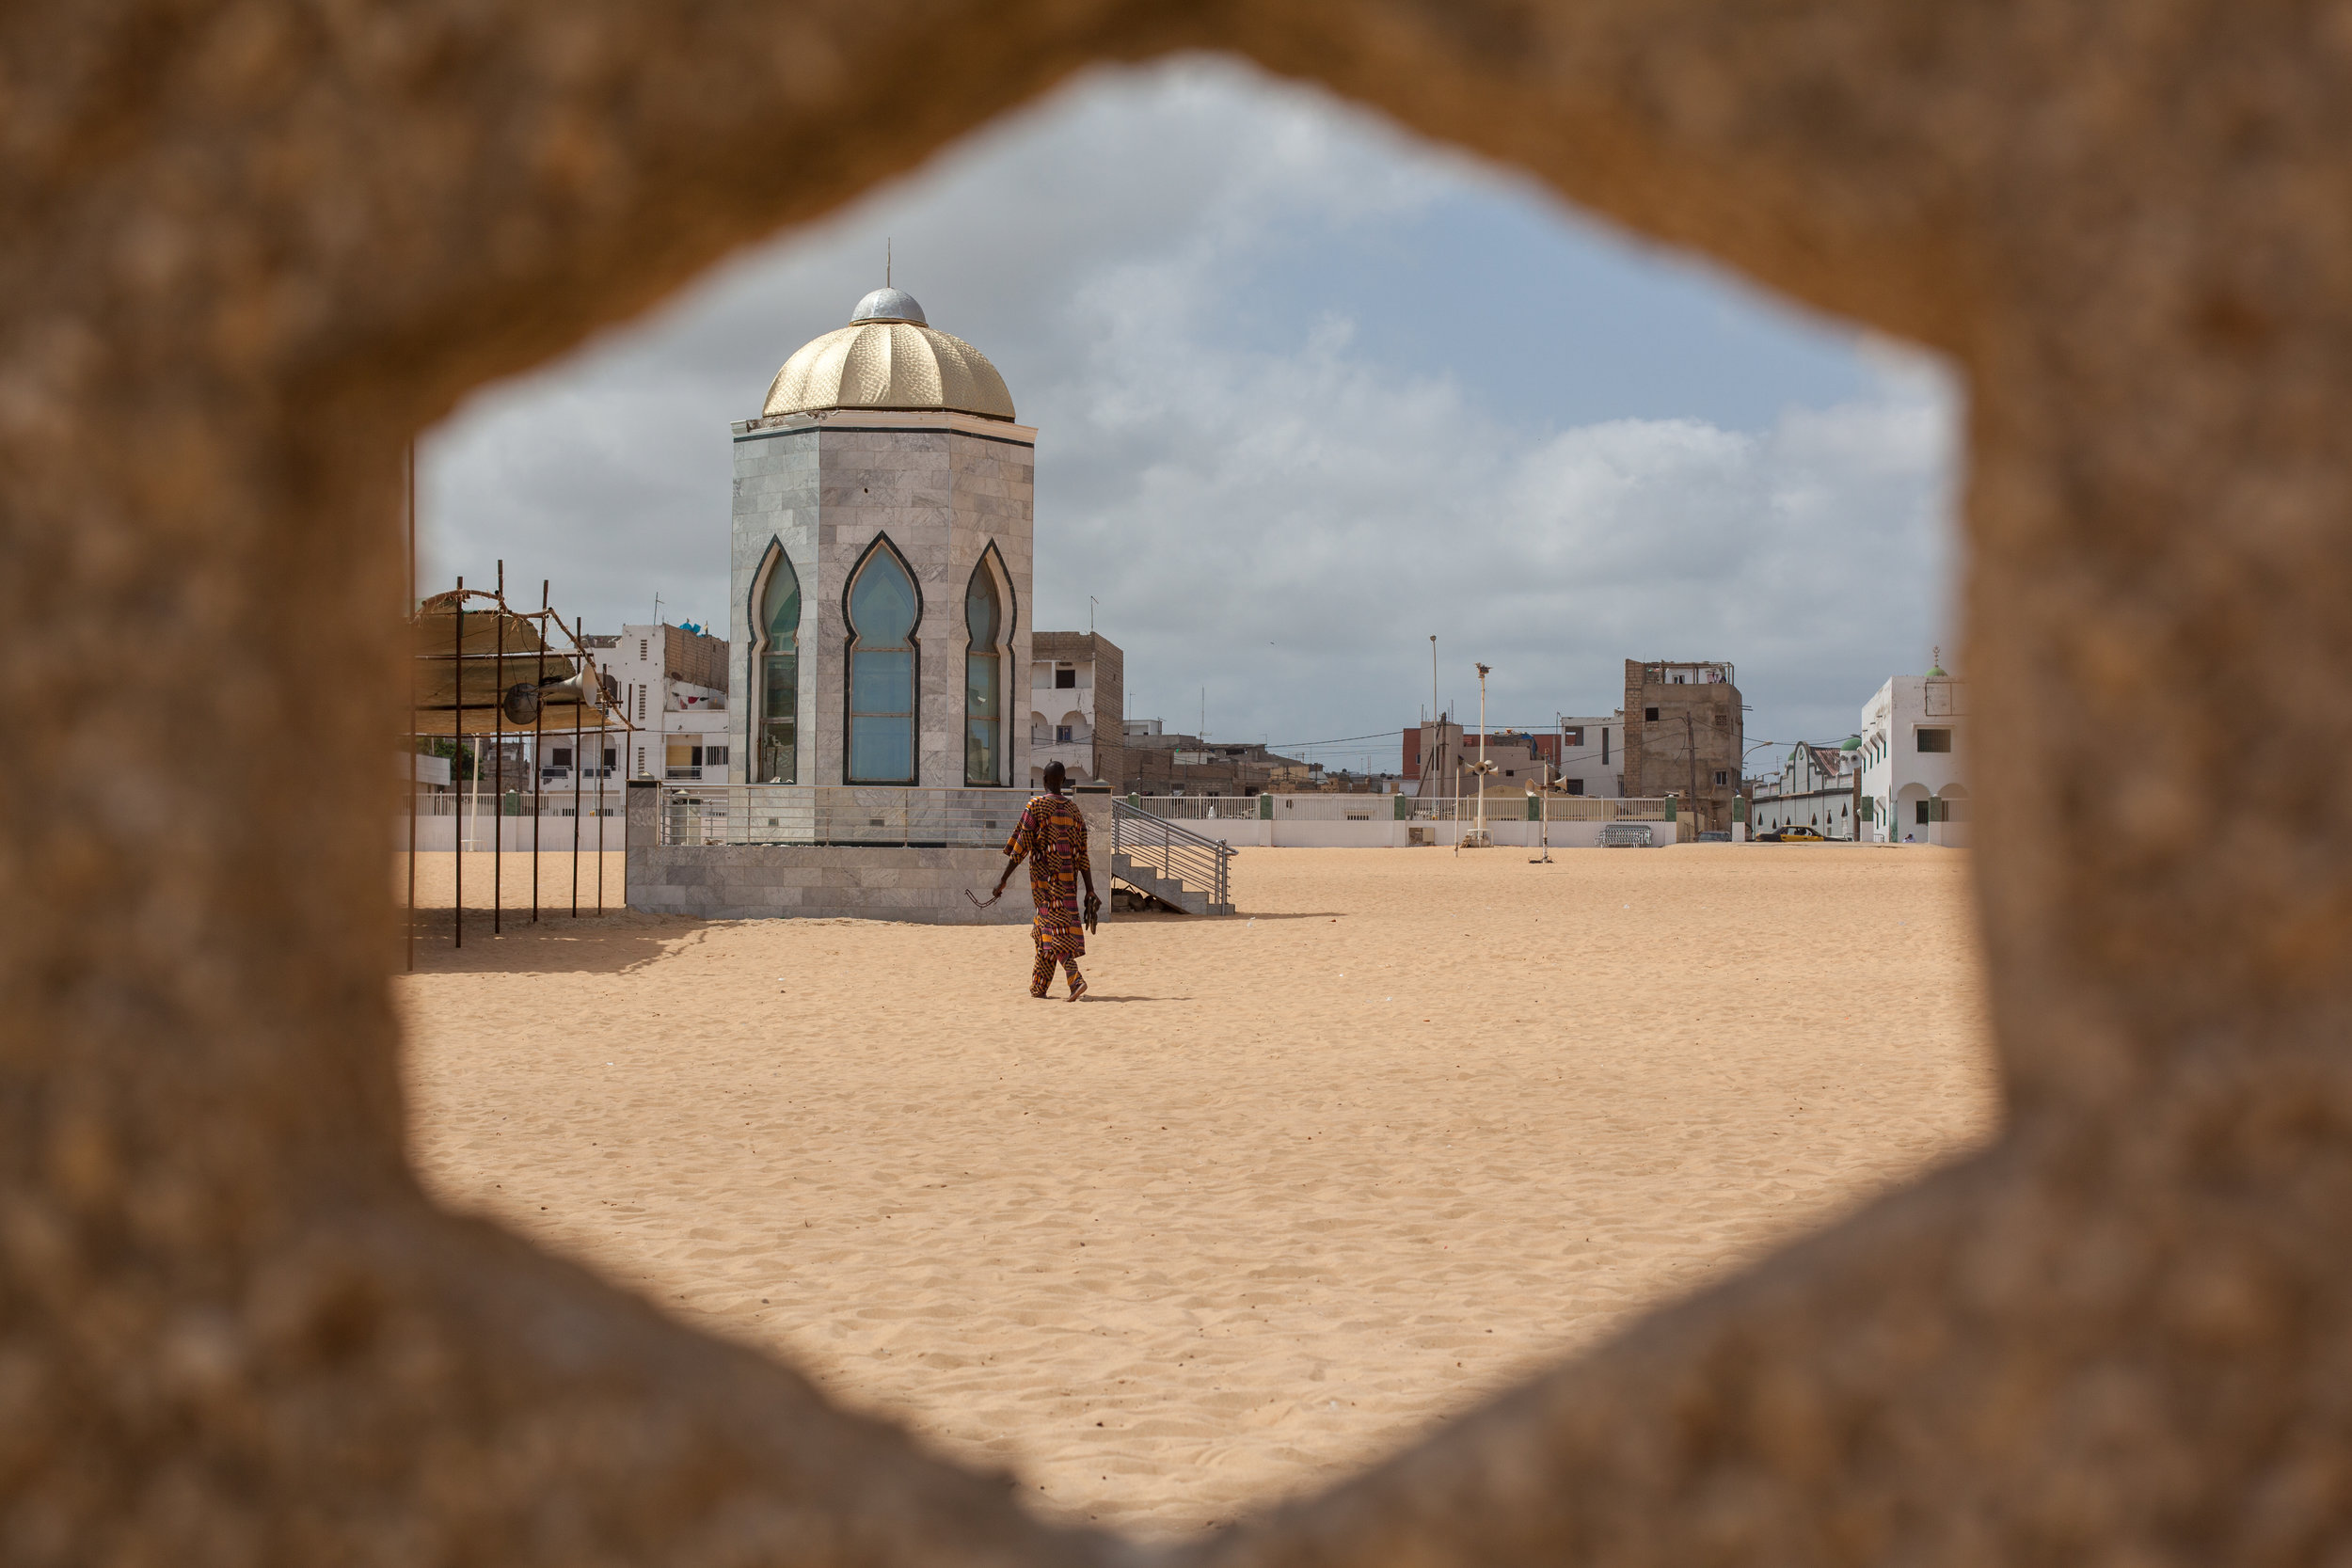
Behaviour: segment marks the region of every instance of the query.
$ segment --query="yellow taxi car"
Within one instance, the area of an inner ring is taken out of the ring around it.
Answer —
[[[1829,842],[1819,832],[1809,826],[1788,826],[1776,831],[1757,835],[1759,842],[1803,843],[1822,843]]]

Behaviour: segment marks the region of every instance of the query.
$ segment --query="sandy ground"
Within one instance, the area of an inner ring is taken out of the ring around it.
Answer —
[[[1104,926],[1085,965],[1095,993],[1079,1006],[1028,998],[1025,930],[791,921],[707,925],[628,914],[488,938],[485,913],[460,954],[426,939],[419,974],[395,981],[411,1026],[415,1154],[434,1192],[582,1260],[691,1323],[775,1350],[849,1403],[896,1416],[945,1452],[1013,1470],[1042,1513],[1160,1536],[1199,1529],[1339,1477],[1539,1367],[1989,1134],[1996,1113],[1961,851],[1695,845],[1660,851],[1561,851],[1544,867],[1518,850],[1247,850],[1235,865],[1241,918],[1146,917]]]
[[[502,855],[468,851],[463,856],[463,891],[466,909],[487,913],[495,901],[501,910],[530,911],[532,901],[531,857],[527,851]],[[539,903],[542,919],[557,914],[570,917],[576,893],[580,911],[592,914],[597,910],[599,856],[591,850],[576,857],[550,843],[539,856]],[[457,891],[456,856],[445,851],[416,856],[416,908],[447,911],[453,907]],[[624,908],[625,853],[615,850],[602,855],[602,896],[608,911]],[[404,853],[394,855],[394,900],[407,899],[408,859]]]

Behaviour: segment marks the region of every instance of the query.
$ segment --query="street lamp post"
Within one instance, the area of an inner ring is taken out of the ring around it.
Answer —
[[[1478,795],[1474,829],[1465,842],[1475,848],[1492,847],[1486,823],[1485,786],[1486,777],[1495,768],[1486,758],[1486,679],[1491,668],[1482,663],[1475,666],[1479,679],[1481,733],[1479,759],[1471,770],[1477,780]]]

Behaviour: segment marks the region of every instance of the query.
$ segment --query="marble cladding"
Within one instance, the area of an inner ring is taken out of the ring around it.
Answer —
[[[1027,778],[1027,731],[1019,702],[1029,659],[1033,529],[1034,432],[965,416],[869,415],[852,422],[840,418],[765,422],[736,436],[730,582],[730,689],[738,694],[730,778],[748,781],[757,711],[751,656],[762,564],[772,542],[791,562],[802,587],[799,784],[845,784],[847,591],[850,575],[877,538],[886,535],[914,576],[923,603],[917,629],[917,781],[924,787],[960,787],[963,778],[964,591],[986,548],[995,546],[1009,591],[1004,784]]]
[[[866,918],[927,924],[1025,925],[1033,914],[1025,871],[1014,874],[1000,903],[982,911],[965,896],[967,889],[984,897],[1006,863],[1001,853],[993,849],[832,846],[648,846],[628,850],[628,902],[630,909],[711,919],[803,918]]]

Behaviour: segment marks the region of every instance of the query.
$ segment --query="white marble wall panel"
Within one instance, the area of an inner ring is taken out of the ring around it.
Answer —
[[[986,548],[994,546],[1009,583],[1011,637],[1005,674],[1006,782],[1026,779],[1027,726],[1019,704],[1028,661],[1033,573],[1033,431],[963,416],[866,414],[853,422],[835,415],[756,421],[737,431],[731,577],[731,674],[741,721],[730,776],[741,783],[755,752],[749,738],[758,707],[751,688],[752,586],[771,540],[779,540],[800,574],[803,593],[800,784],[845,784],[847,589],[851,572],[879,536],[885,535],[909,565],[922,602],[918,625],[917,784],[928,788],[962,785],[966,583]]]

